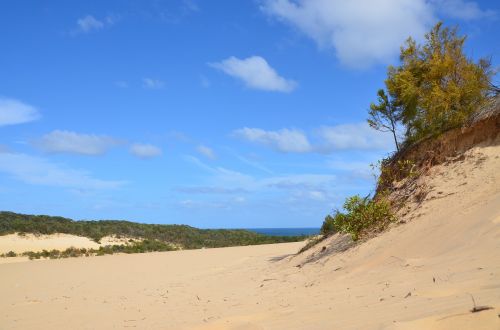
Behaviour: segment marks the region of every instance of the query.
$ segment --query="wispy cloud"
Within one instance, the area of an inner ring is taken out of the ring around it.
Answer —
[[[286,128],[274,131],[270,131],[257,128],[244,128],[233,131],[233,136],[243,139],[250,142],[266,146],[279,152],[294,153],[330,153],[337,150],[390,150],[392,147],[392,141],[390,135],[376,131],[371,128],[365,123],[356,123],[333,126],[323,126],[313,131],[312,135],[315,139],[311,143],[307,134],[300,130]]]
[[[86,33],[104,28],[104,22],[102,22],[98,20],[91,15],[88,15],[84,17],[77,20],[77,24],[79,28],[79,30]]]
[[[297,84],[295,81],[281,77],[268,63],[265,59],[259,56],[253,56],[245,59],[241,59],[234,57],[229,58],[217,63],[210,63],[209,65],[227,74],[244,82],[247,87],[261,90],[281,92],[291,92],[296,88]]]
[[[136,157],[145,159],[152,158],[162,155],[162,149],[156,146],[149,144],[133,143],[130,148],[130,153]]]
[[[0,97],[0,126],[12,125],[25,123],[33,121],[38,120],[41,116],[37,109],[34,107],[18,100]]]
[[[199,145],[196,149],[198,153],[206,157],[207,158],[212,159],[212,160],[216,158],[216,156],[215,152],[211,148],[204,145]]]
[[[336,175],[330,174],[299,174],[277,175],[271,175],[263,178],[259,178],[233,170],[221,167],[213,167],[206,164],[194,157],[185,159],[195,165],[205,170],[213,175],[213,180],[219,185],[213,185],[209,186],[212,191],[216,191],[217,188],[221,191],[236,191],[241,189],[247,192],[262,189],[282,189],[286,190],[305,189],[317,189],[320,187],[333,187],[333,183],[337,179]],[[198,189],[204,189],[208,186],[196,187]]]
[[[282,152],[294,152],[299,153],[306,152],[310,152],[312,148],[306,135],[302,131],[294,129],[281,129],[277,131],[268,131],[258,128],[246,128],[237,129],[233,133],[234,136],[241,138],[250,142],[256,143],[270,147],[275,150]]]
[[[118,145],[120,141],[114,138],[105,135],[85,134],[62,130],[56,130],[44,135],[33,143],[37,147],[43,151],[49,153],[70,153],[93,156],[101,155],[108,151],[111,147]]]
[[[321,140],[320,146],[318,146],[318,150],[327,152],[335,150],[390,150],[393,146],[390,134],[383,133],[375,130],[366,123],[362,122],[363,123],[336,125],[338,126],[324,126],[318,129],[317,133]]]
[[[368,181],[365,173],[345,172],[340,175],[334,174],[329,166],[323,168],[327,173],[291,173],[278,175],[270,173],[263,176],[263,172],[253,175],[226,168],[211,166],[195,157],[189,156],[184,159],[208,174],[201,185],[182,187],[176,191],[182,193],[181,198],[185,205],[176,204],[180,207],[201,210],[218,207],[228,209],[234,208],[239,203],[244,203],[246,208],[251,210],[274,209],[287,210],[295,214],[314,216],[321,216],[332,210],[335,206],[339,206],[345,197],[354,193],[368,193],[371,182]],[[335,166],[340,164],[331,164]]]
[[[165,83],[162,81],[158,79],[148,78],[143,78],[143,87],[149,89],[162,89],[165,87]]]
[[[43,158],[28,155],[20,153],[10,153],[0,153],[0,172],[3,172],[25,183],[29,184],[51,186],[82,190],[89,190],[112,189],[118,188],[125,184],[125,181],[117,181],[103,180],[95,178],[88,172],[83,170],[69,168],[65,166],[53,163]]]
[[[268,168],[255,159],[250,159],[255,157],[247,157],[240,155],[235,154],[235,157],[239,160],[245,164],[246,164],[259,170],[269,174],[273,174],[273,171]]]
[[[91,15],[87,15],[78,19],[77,20],[77,27],[73,34],[95,32],[103,29],[107,27],[111,26],[117,22],[118,16],[114,15],[108,15],[102,19],[98,19]]]

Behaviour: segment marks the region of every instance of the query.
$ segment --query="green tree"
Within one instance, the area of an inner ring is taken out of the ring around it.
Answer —
[[[487,99],[492,90],[491,78],[493,74],[489,60],[481,59],[476,63],[465,55],[464,50],[465,36],[458,36],[457,28],[449,29],[438,22],[425,37],[425,42],[421,45],[410,37],[401,49],[400,57],[401,63],[398,67],[389,67],[386,86],[395,106],[401,107],[401,120],[406,128],[406,139],[411,142],[436,134],[448,129],[462,125]]]
[[[372,103],[370,105],[368,124],[373,128],[380,131],[385,132],[390,132],[392,133],[396,148],[397,151],[399,151],[399,145],[397,137],[397,125],[400,120],[401,115],[399,109],[389,97],[382,88],[377,92],[378,98],[378,104]]]

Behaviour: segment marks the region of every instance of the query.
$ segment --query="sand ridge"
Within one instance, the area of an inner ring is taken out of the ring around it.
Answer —
[[[127,244],[128,240],[127,238],[118,238],[111,236],[107,236],[102,238],[99,243],[96,242],[87,237],[59,233],[48,235],[35,235],[30,233],[24,234],[15,233],[7,235],[0,236],[0,254],[12,251],[16,253],[20,253],[28,251],[38,252],[44,250],[64,250],[71,247],[78,248],[97,249],[101,246]],[[0,263],[3,261],[0,258]]]

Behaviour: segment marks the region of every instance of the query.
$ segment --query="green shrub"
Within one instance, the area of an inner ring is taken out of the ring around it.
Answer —
[[[330,215],[327,215],[325,218],[320,230],[321,234],[326,235],[328,235],[336,232],[335,224],[334,219],[335,218]]]
[[[467,36],[459,36],[457,28],[444,27],[440,21],[425,36],[424,43],[419,43],[410,37],[401,48],[400,59],[400,66],[389,66],[387,78],[385,82],[389,96],[397,111],[398,119],[405,128],[406,144],[411,144],[427,137],[435,136],[448,129],[460,126],[476,111],[484,104],[489,96],[494,92],[492,88],[492,80],[495,73],[489,59],[481,59],[476,62],[465,53],[464,46]]]
[[[17,255],[14,251],[10,251],[4,255],[7,257],[16,257]]]
[[[381,230],[390,222],[395,218],[391,210],[390,205],[387,201],[382,199],[378,200],[373,200],[368,197],[362,198],[357,195],[347,198],[343,206],[345,213],[336,210],[333,216],[329,215],[326,217],[321,229],[322,233],[327,235],[336,232],[347,233],[351,235],[352,239],[356,241],[365,230]]]

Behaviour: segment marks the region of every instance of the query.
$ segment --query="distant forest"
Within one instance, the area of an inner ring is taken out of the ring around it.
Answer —
[[[5,235],[15,233],[50,234],[61,233],[87,237],[99,243],[102,237],[114,235],[118,237],[135,238],[172,244],[186,249],[209,248],[250,245],[290,242],[305,240],[305,236],[269,236],[242,229],[231,230],[223,229],[200,229],[185,225],[173,225],[145,224],[127,221],[108,220],[94,221],[76,221],[67,218],[41,215],[28,215],[9,212],[0,212],[0,235]]]

